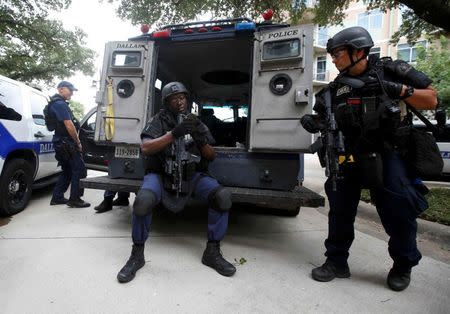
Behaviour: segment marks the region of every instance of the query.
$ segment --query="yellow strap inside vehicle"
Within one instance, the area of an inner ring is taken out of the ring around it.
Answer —
[[[105,129],[105,136],[107,140],[111,140],[114,136],[115,129],[114,118],[113,97],[113,81],[110,77],[108,80],[107,89],[107,103],[106,110]]]

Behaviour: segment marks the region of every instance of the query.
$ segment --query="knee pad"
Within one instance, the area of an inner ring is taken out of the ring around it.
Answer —
[[[138,216],[145,216],[150,213],[156,204],[156,196],[154,192],[150,190],[146,189],[140,189],[137,194],[135,200],[133,204],[133,213],[137,215]]]
[[[231,192],[227,189],[221,186],[210,194],[208,198],[208,202],[211,208],[212,208],[219,211],[229,211],[232,205],[231,196]]]

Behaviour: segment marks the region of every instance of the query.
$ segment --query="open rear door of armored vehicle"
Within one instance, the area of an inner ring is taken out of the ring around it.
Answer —
[[[140,134],[145,126],[146,122],[151,115],[154,101],[153,96],[155,68],[154,63],[156,59],[155,55],[154,42],[144,40],[112,42],[106,43],[103,67],[103,71],[101,76],[100,89],[97,94],[96,100],[98,104],[96,126],[94,139],[96,143],[113,147],[108,154],[110,177],[142,178],[143,174],[143,163],[140,153]]]
[[[312,92],[313,70],[313,25],[308,24],[278,29],[266,29],[255,33],[253,67],[251,111],[251,123],[249,147],[250,151],[288,151],[293,152],[308,151],[313,137],[302,128],[300,121],[301,116],[311,112],[313,91]]]
[[[110,42],[106,44],[103,68],[100,87],[97,97],[98,109],[96,126],[95,140],[100,143],[113,144],[140,144],[140,134],[146,123],[148,114],[151,110],[152,100],[148,98],[151,93],[154,68],[153,64],[154,42],[150,41],[140,42],[134,41]],[[143,101],[147,102],[147,105],[143,105]]]

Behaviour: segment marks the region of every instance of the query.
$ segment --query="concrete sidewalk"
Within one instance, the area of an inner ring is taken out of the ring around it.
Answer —
[[[122,207],[103,214],[95,214],[93,208],[73,209],[62,206],[48,206],[51,194],[31,200],[30,208],[6,221],[0,221],[0,273],[2,313],[242,313],[450,313],[450,265],[426,256],[413,271],[411,287],[400,293],[388,290],[385,280],[392,263],[388,255],[386,242],[357,230],[349,261],[352,274],[351,279],[337,279],[326,284],[311,280],[311,269],[323,263],[323,242],[327,233],[327,217],[312,208],[303,208],[298,217],[282,217],[249,213],[242,209],[232,212],[229,233],[223,242],[222,251],[231,262],[243,258],[247,261],[238,267],[236,275],[227,279],[199,262],[205,245],[206,221],[205,211],[187,211],[175,216],[155,216],[152,233],[145,250],[147,262],[130,284],[117,284],[116,274],[126,261],[131,249],[130,228],[130,207]],[[103,198],[100,191],[87,190],[85,198],[95,204]]]

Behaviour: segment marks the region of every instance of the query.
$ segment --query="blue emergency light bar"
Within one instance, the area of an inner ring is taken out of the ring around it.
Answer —
[[[253,22],[240,22],[235,24],[235,30],[236,32],[243,31],[255,31],[256,29],[256,24]]]

